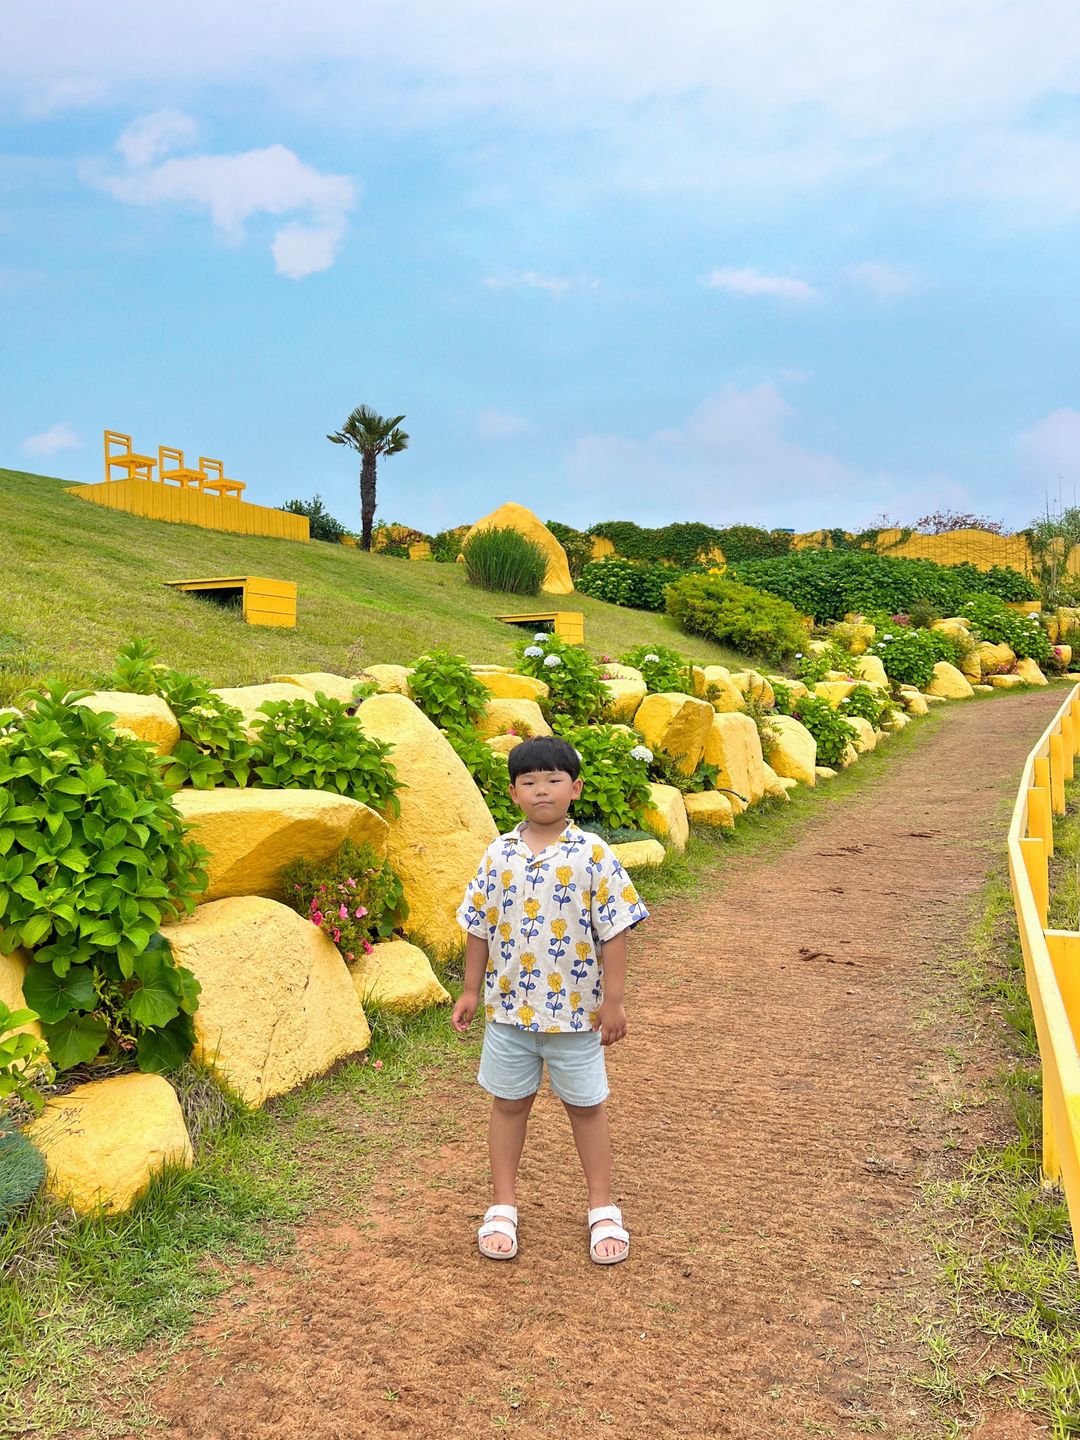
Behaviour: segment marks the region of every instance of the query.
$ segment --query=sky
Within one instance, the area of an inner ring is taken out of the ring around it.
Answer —
[[[903,525],[939,508],[977,512],[1016,528],[1080,490],[1080,17],[1075,0],[668,0],[545,0],[153,0],[0,0],[0,465],[93,483],[102,477],[101,430],[130,432],[139,451],[165,443],[219,458],[257,504],[313,496],[358,529],[358,457],[326,440],[358,403],[404,418],[410,448],[379,466],[379,518],[433,531],[476,519],[509,499],[582,528],[602,519],[861,529],[885,516]]]

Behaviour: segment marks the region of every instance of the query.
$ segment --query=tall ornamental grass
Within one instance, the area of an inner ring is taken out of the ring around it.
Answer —
[[[539,544],[514,529],[490,529],[477,532],[462,547],[468,583],[488,590],[513,594],[536,595],[540,592],[547,568],[547,555]]]

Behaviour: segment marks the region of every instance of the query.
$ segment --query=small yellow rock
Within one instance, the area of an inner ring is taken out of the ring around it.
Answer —
[[[739,713],[715,713],[702,757],[706,763],[717,767],[716,785],[718,789],[732,791],[743,799],[736,812],[759,801],[765,793],[764,759],[757,727],[751,716]]]
[[[871,722],[860,716],[845,716],[847,723],[853,726],[858,733],[858,738],[851,742],[859,754],[865,753],[872,750],[876,747],[878,736]]]
[[[998,671],[1007,672],[1015,663],[1017,657],[1011,647],[1003,643],[999,644],[983,641],[976,646],[975,654],[980,663],[983,677]]]
[[[658,839],[647,839],[620,843],[611,847],[614,854],[626,870],[631,870],[659,865],[664,861],[666,851]]]
[[[98,691],[76,702],[98,713],[111,713],[115,715],[114,727],[125,734],[152,744],[159,755],[170,755],[180,738],[180,727],[172,711],[164,699],[156,695],[145,695],[116,691]]]
[[[524,737],[517,735],[499,735],[490,737],[485,742],[494,751],[507,756],[513,748],[522,743]]]
[[[856,687],[858,682],[848,679],[843,680],[825,680],[815,683],[814,692],[818,697],[826,699],[832,708],[838,709],[842,700],[847,698]]]
[[[392,940],[377,943],[370,954],[358,955],[348,968],[361,1004],[376,1003],[396,1013],[407,1015],[415,1014],[434,1005],[447,1003],[452,998],[434,973],[429,959],[422,949],[404,940]]]
[[[1025,684],[1036,686],[1046,686],[1049,682],[1035,660],[1030,658],[1025,658],[1017,661],[1015,672]]]
[[[995,689],[1010,689],[1020,687],[1025,683],[1020,675],[1015,674],[994,674],[988,677],[988,684]]]
[[[732,681],[746,699],[755,701],[766,709],[771,709],[775,703],[775,696],[772,685],[764,675],[752,669],[731,673]]]
[[[705,696],[712,704],[717,712],[725,713],[745,711],[746,703],[744,695],[732,679],[730,669],[722,666],[705,666],[703,670],[706,685]]]
[[[730,797],[718,791],[685,794],[684,799],[687,816],[690,821],[712,827],[723,828],[735,828],[735,815]]]
[[[928,694],[946,699],[962,699],[971,698],[973,694],[971,684],[957,667],[946,661],[939,661],[934,666],[934,677],[928,689]]]
[[[769,753],[769,763],[778,776],[791,779],[811,787],[816,784],[816,743],[811,733],[793,716],[775,715],[769,718],[774,739]]]
[[[609,696],[608,713],[615,722],[632,722],[647,694],[647,689],[645,681],[626,678],[611,678],[603,682]]]
[[[28,1008],[26,1004],[23,988],[29,962],[23,951],[16,949],[11,953],[6,955],[0,953],[0,1001],[12,1011]],[[41,1034],[40,1024],[35,1020],[15,1028],[14,1033],[28,1032],[40,1038]]]
[[[881,657],[862,654],[855,662],[853,669],[856,676],[865,682],[885,689],[889,689],[889,682]]]
[[[653,801],[643,816],[643,827],[670,843],[675,849],[684,850],[689,836],[689,827],[686,809],[682,793],[675,787],[652,782],[650,786]]]
[[[473,534],[480,530],[516,530],[541,546],[547,556],[547,567],[542,589],[551,594],[571,594],[574,588],[565,551],[554,535],[531,510],[514,502],[509,502],[477,521],[463,538],[462,545],[466,544]]]
[[[763,767],[765,786],[764,793],[766,797],[785,801],[789,801],[788,787],[767,762]]]
[[[291,675],[280,675],[271,677],[272,683],[294,685],[312,694],[321,693],[346,705],[354,704],[353,689],[359,681],[356,677],[345,677],[329,672],[304,672]]]
[[[920,692],[913,690],[901,690],[901,702],[909,716],[920,717],[927,715],[929,711],[929,706],[925,698]]]
[[[494,699],[524,699],[537,701],[548,698],[550,691],[549,686],[543,681],[532,677],[495,671],[481,671],[476,674]]]
[[[536,701],[527,699],[494,699],[487,702],[484,712],[476,723],[476,730],[484,738],[505,733],[512,729],[522,736],[551,735],[552,731]]]
[[[266,684],[236,687],[218,687],[214,691],[220,698],[240,711],[248,738],[253,738],[258,732],[259,726],[266,717],[260,711],[261,705],[269,701],[296,701],[315,702],[314,694],[300,686],[289,683],[268,683]]]

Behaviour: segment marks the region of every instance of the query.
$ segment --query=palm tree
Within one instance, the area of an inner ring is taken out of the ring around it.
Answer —
[[[326,436],[333,443],[350,446],[361,454],[360,492],[362,533],[362,548],[370,552],[373,522],[376,509],[376,463],[378,457],[397,454],[408,447],[409,435],[399,428],[404,415],[389,418],[383,417],[366,405],[360,405],[352,411],[340,431]]]

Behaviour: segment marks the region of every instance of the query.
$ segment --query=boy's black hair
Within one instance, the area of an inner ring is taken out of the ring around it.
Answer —
[[[573,781],[580,775],[581,762],[577,750],[565,740],[554,736],[539,736],[523,741],[509,752],[508,761],[511,782],[515,782],[521,775],[534,772],[560,771],[568,773]]]

